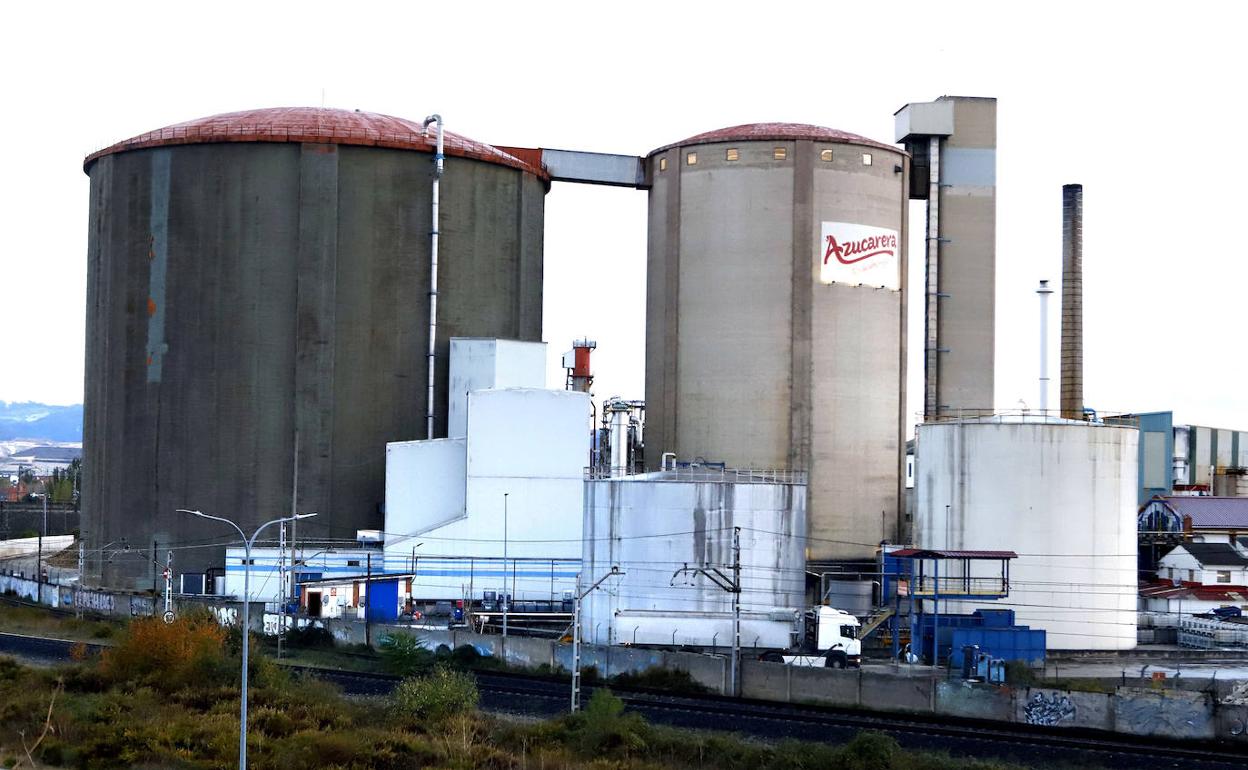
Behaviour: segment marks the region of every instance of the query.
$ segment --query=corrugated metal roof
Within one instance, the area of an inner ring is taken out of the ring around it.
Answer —
[[[1018,558],[1018,554],[1012,551],[978,550],[948,550],[916,549],[912,548],[889,552],[885,555],[900,558],[961,559],[1011,559]]]
[[[762,122],[728,127],[698,134],[677,142],[662,146],[650,152],[650,156],[678,146],[740,141],[781,141],[810,140],[820,142],[863,145],[891,151],[903,155],[907,154],[899,148],[858,135],[836,129],[807,124],[776,122]]]
[[[1193,528],[1207,528],[1248,529],[1248,498],[1197,496],[1168,496],[1161,498],[1168,507],[1181,517],[1191,517]]]
[[[271,142],[318,143],[384,147],[433,153],[436,148],[436,133],[431,130],[427,136],[421,124],[402,118],[368,112],[328,108],[292,107],[258,109],[214,115],[172,125],[133,137],[91,154],[84,161],[84,170],[102,156],[143,148],[191,144],[240,142]],[[470,158],[512,167],[547,178],[543,169],[487,144],[444,130],[444,150],[446,155]]]

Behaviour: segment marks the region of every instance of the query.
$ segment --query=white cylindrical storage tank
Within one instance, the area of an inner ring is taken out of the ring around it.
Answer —
[[[734,528],[740,528],[742,645],[746,647],[789,647],[805,599],[804,554],[806,518],[804,474],[685,469],[585,481],[584,532],[581,591],[617,566],[625,575],[609,579],[586,597],[582,611],[582,633],[586,643],[731,647],[733,595],[703,573],[674,574],[686,566],[717,572],[732,581]]]
[[[987,417],[921,425],[917,427],[915,540],[924,549],[1013,550],[1020,556],[1010,564],[1010,594],[1005,600],[985,603],[959,602],[942,603],[941,612],[968,613],[981,606],[1015,609],[1017,623],[1046,630],[1049,649],[1133,649],[1136,645],[1137,576],[1136,516],[1138,428],[1130,425],[1019,418]]]

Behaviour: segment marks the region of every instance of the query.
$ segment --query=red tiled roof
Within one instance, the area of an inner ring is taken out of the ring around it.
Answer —
[[[887,552],[887,556],[902,558],[962,559],[1011,559],[1018,558],[1018,554],[1012,551],[974,550],[939,550],[910,548]]]
[[[405,119],[376,113],[326,108],[295,107],[259,109],[220,114],[176,124],[133,137],[91,154],[84,161],[84,171],[99,157],[136,149],[174,145],[237,142],[274,142],[319,143],[385,147],[433,153],[436,147],[436,131],[426,134],[422,125]],[[517,158],[493,146],[444,130],[444,150],[446,155],[470,158],[516,168],[547,179],[544,169]]]
[[[1243,603],[1248,600],[1248,587],[1231,585],[1209,585],[1184,581],[1177,587],[1167,580],[1158,580],[1140,584],[1139,595],[1143,598],[1176,599],[1176,598]]]
[[[810,140],[829,143],[856,144],[889,150],[904,155],[904,151],[897,147],[874,141],[865,137],[836,129],[806,124],[775,122],[765,122],[728,127],[698,134],[683,140],[660,147],[650,152],[649,156],[680,146],[739,141],[779,141]]]

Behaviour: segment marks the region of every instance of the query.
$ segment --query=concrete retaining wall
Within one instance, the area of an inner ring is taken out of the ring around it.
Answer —
[[[1136,735],[1198,740],[1216,739],[1248,744],[1248,706],[1219,703],[1227,685],[1210,682],[1212,693],[1170,687],[1163,689],[1120,687],[1113,693],[1072,692],[1048,688],[1011,688],[929,676],[928,670],[863,671],[797,667],[746,660],[742,662],[742,695],[748,698],[889,711],[928,713],[1056,727],[1092,729]],[[570,670],[572,659],[571,645],[548,639],[483,635],[461,630],[390,627],[374,623],[368,636],[375,647],[386,634],[409,634],[418,637],[427,648],[473,646],[481,655],[500,658],[510,665],[527,668],[549,667]],[[662,668],[687,671],[695,681],[720,694],[728,691],[729,657],[634,648],[585,645],[582,650],[582,667],[593,667],[604,677]],[[0,591],[58,608],[80,607],[89,614],[116,617],[144,617],[159,613],[164,603],[148,595],[73,589],[0,574]],[[193,604],[205,606],[225,626],[239,623],[242,604],[213,597],[179,596],[175,605],[180,611]],[[364,644],[365,626],[360,621],[299,618],[300,626],[317,621],[342,644]],[[277,627],[276,615],[266,614],[261,603],[252,603],[250,618],[253,632]]]

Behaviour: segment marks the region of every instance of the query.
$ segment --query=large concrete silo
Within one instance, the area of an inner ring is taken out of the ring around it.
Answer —
[[[808,469],[808,555],[813,563],[870,558],[879,541],[900,539],[899,505],[903,475],[907,184],[908,156],[897,148],[834,129],[798,124],[761,123],[711,131],[653,151],[646,160],[649,202],[646,407],[647,411],[646,465],[656,471],[663,452],[675,452],[680,460],[702,458],[736,467]]]
[[[236,538],[223,526],[174,512],[186,507],[236,519],[247,528],[292,508],[320,515],[300,524],[299,537],[354,538],[355,529],[381,526],[386,442],[426,437],[426,393],[430,290],[431,179],[435,132],[403,119],[356,111],[297,108],[230,113],[171,126],[120,143],[85,159],[91,183],[88,282],[84,505],[89,579],[112,585],[151,586],[151,553],[175,547],[175,571],[197,572],[221,563],[223,550],[209,545]],[[435,438],[446,431],[447,346],[454,335],[540,340],[544,198],[549,180],[542,170],[488,145],[447,132],[441,199],[436,351]]]

